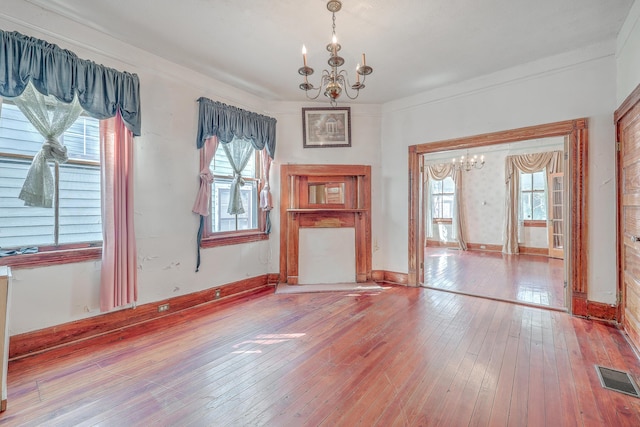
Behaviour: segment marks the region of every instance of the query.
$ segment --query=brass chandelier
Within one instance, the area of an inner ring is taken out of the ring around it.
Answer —
[[[468,171],[475,169],[482,169],[485,163],[485,156],[483,155],[478,158],[477,154],[472,157],[467,154],[466,158],[464,155],[453,159],[452,163],[455,170]]]
[[[335,107],[338,99],[343,91],[351,99],[357,99],[360,89],[364,89],[366,76],[372,73],[374,69],[366,64],[366,58],[364,52],[362,55],[362,63],[356,67],[356,83],[350,84],[346,70],[338,68],[344,64],[344,59],[338,54],[341,49],[341,45],[337,42],[336,31],[336,20],[335,13],[341,10],[342,4],[340,0],[329,0],[327,3],[327,8],[332,14],[332,42],[327,44],[326,48],[330,55],[328,62],[330,70],[323,70],[319,88],[308,82],[308,77],[314,73],[314,69],[307,65],[307,53],[304,44],[302,49],[303,61],[303,66],[298,69],[298,73],[304,77],[304,82],[299,85],[300,89],[304,90],[307,98],[316,100],[322,91],[325,96],[329,98],[331,105]]]

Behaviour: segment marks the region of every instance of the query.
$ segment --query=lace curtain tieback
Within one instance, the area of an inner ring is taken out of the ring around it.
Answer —
[[[238,185],[241,187],[245,185],[245,181],[241,174],[242,173],[234,173],[232,184],[237,186]]]
[[[55,136],[49,136],[43,144],[41,150],[41,152],[46,160],[54,160],[58,163],[61,164],[65,163],[68,159],[67,151],[67,147],[61,145],[58,140]]]
[[[245,185],[245,181],[240,172],[234,172],[233,179],[230,188],[231,195],[228,207],[227,213],[231,215],[241,214],[245,213],[241,197],[241,188]]]

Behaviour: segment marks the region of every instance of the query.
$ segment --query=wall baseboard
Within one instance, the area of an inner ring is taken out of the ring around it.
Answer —
[[[235,299],[239,299],[260,291],[264,291],[278,282],[279,274],[267,274],[255,277],[168,299],[141,305],[134,308],[129,308],[111,312],[30,332],[15,335],[10,337],[9,358],[13,359],[44,351],[51,348],[69,344],[166,316],[188,308],[207,303],[228,302]],[[169,309],[162,312],[157,311],[159,305],[169,304]]]
[[[141,305],[135,308],[125,309],[17,335],[10,336],[9,358],[14,359],[45,351],[49,349],[74,343],[156,319],[193,307],[207,303],[228,303],[257,293],[266,291],[278,283],[279,274],[267,274],[164,300]],[[615,323],[618,321],[618,306],[587,300],[586,295],[574,293],[572,301],[574,315]],[[408,282],[408,274],[384,270],[372,270],[372,279],[376,282],[385,282],[406,286]],[[158,306],[168,304],[170,309],[158,313]]]
[[[386,282],[394,284],[405,285],[405,287],[408,283],[408,274],[389,271],[383,270],[372,270],[372,280],[376,282]]]
[[[494,244],[469,243],[467,243],[467,249],[473,251],[480,251],[501,252],[502,250],[502,245]]]
[[[611,305],[594,301],[589,301],[584,294],[574,292],[572,300],[572,310],[574,315],[589,318],[596,319],[608,322],[616,323],[619,321],[618,312],[618,305]]]
[[[520,254],[523,254],[536,255],[549,257],[549,249],[547,248],[535,248],[533,247],[519,246]]]
[[[427,239],[426,244],[427,247],[441,247],[454,248],[458,248],[458,244],[455,242],[443,242],[439,240],[437,240]]]

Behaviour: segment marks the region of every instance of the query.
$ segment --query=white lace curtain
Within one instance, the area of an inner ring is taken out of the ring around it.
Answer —
[[[505,227],[502,252],[506,254],[515,254],[519,253],[519,242],[518,244],[520,217],[519,219],[520,172],[527,173],[532,173],[537,172],[546,168],[548,174],[563,172],[563,152],[559,151],[554,152],[532,153],[520,155],[507,156],[505,162],[505,182],[506,186],[505,203]]]
[[[234,172],[233,180],[230,186],[230,198],[227,213],[231,215],[241,214],[245,213],[241,197],[241,189],[244,185],[244,180],[242,176],[242,172],[248,163],[254,152],[254,148],[250,140],[235,138],[230,144],[221,144],[224,151]]]
[[[452,163],[444,163],[442,164],[429,165],[425,167],[425,186],[427,193],[425,198],[426,206],[426,219],[427,237],[433,237],[432,221],[433,223],[431,204],[432,197],[430,180],[439,181],[451,176],[454,183],[454,199],[452,217],[452,225],[453,237],[461,250],[467,250],[467,246],[464,229],[465,222],[462,205],[463,205],[462,188],[462,171],[454,169]]]
[[[69,103],[65,103],[52,96],[45,96],[36,90],[30,81],[23,93],[12,100],[29,121],[45,139],[41,149],[34,157],[21,191],[19,197],[28,206],[51,208],[54,194],[54,177],[47,162],[54,161],[58,163],[64,163],[68,160],[66,147],[61,144],[58,139],[76,120],[83,111],[76,97]]]

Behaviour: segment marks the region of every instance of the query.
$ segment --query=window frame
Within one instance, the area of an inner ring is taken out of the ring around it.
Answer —
[[[521,217],[525,227],[545,227],[548,219],[548,212],[547,191],[546,186],[541,190],[534,189],[534,180],[533,175],[537,173],[542,173],[546,183],[545,173],[545,169],[541,169],[541,170],[531,173],[520,172],[520,176],[519,201],[518,205],[519,213]],[[544,200],[545,205],[545,214],[546,218],[542,219],[524,218],[524,212],[522,212],[522,202],[523,194],[527,194],[529,198],[531,210],[531,217],[533,217],[533,200],[534,194],[541,194],[543,195],[542,200]],[[527,176],[531,177],[531,190],[523,190],[522,187],[523,176]]]
[[[262,177],[261,156],[261,151],[254,149],[255,163],[255,177],[242,177],[246,181],[251,181],[256,182],[256,196],[257,228],[245,230],[222,231],[216,232],[212,231],[213,211],[217,207],[213,206],[213,197],[211,197],[210,215],[205,219],[202,239],[200,245],[201,248],[207,248],[246,243],[264,240],[268,240],[269,234],[265,232],[266,227],[265,220],[260,208],[260,194],[264,186]],[[233,176],[214,174],[209,165],[214,180],[217,179],[233,180]],[[204,163],[204,150],[200,150],[201,164]],[[218,149],[221,149],[222,142],[219,142]],[[215,158],[215,153],[212,159],[212,162]],[[212,183],[212,192],[213,190],[213,181]]]
[[[38,252],[31,254],[19,254],[0,257],[0,266],[18,267],[34,267],[65,264],[101,259],[103,240],[98,241],[92,241],[45,245],[38,245]],[[54,161],[52,171],[54,178],[54,200],[52,209],[54,209],[54,243],[59,241],[59,189],[60,167],[58,163]],[[102,172],[101,162],[92,160],[69,158],[65,164],[85,166],[98,166]],[[0,157],[14,159],[32,161],[36,154],[32,156],[23,154],[0,152]],[[15,105],[9,100],[0,100],[0,103]],[[3,250],[14,250],[21,247],[5,247]],[[83,112],[80,117],[90,117],[87,113]]]
[[[444,182],[447,178],[453,180],[452,176],[448,176],[441,180],[433,180],[433,182],[440,184],[440,192],[435,192],[431,191],[431,215],[432,223],[437,224],[452,224],[453,216],[453,205],[451,211],[451,216],[447,217],[441,216],[436,217],[434,214],[435,208],[436,203],[435,202],[436,197],[439,197],[441,201],[441,212],[444,212],[444,202],[444,196],[452,196],[453,199],[455,199],[455,182],[454,184],[454,188],[452,192],[444,192]],[[432,185],[431,183],[428,185]]]

